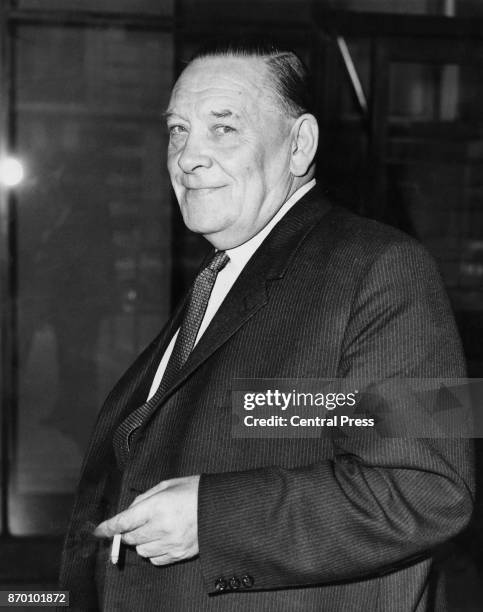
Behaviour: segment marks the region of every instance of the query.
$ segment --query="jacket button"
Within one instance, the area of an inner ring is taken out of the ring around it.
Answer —
[[[227,590],[228,588],[228,584],[226,580],[222,578],[218,578],[215,583],[215,590],[218,592],[222,592]]]
[[[241,578],[242,583],[245,588],[250,588],[254,585],[254,581],[253,577],[247,574],[247,575],[242,576],[242,580]]]
[[[241,586],[242,584],[239,578],[235,576],[234,576],[229,579],[229,587],[233,590],[238,590]]]

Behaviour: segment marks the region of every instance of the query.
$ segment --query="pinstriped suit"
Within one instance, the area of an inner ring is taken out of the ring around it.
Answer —
[[[234,439],[231,434],[231,391],[233,378],[317,378],[456,377],[464,375],[460,345],[440,280],[432,261],[420,246],[401,233],[329,205],[314,188],[287,213],[248,263],[178,377],[139,436],[125,473],[118,475],[112,450],[112,433],[128,412],[144,401],[161,356],[179,323],[181,308],[115,387],[101,411],[84,467],[63,558],[61,586],[70,590],[73,609],[203,611],[338,611],[403,612],[429,610],[433,599],[431,551],[466,526],[472,510],[472,469],[470,445],[463,441],[356,438],[280,439]],[[165,567],[155,567],[127,547],[119,568],[103,564],[103,545],[88,536],[98,522],[129,505],[135,496],[165,479],[200,473],[199,530],[200,557]],[[253,577],[253,587],[215,593],[217,579]]]

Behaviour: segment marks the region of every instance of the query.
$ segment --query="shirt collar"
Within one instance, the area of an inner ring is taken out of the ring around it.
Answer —
[[[230,258],[229,265],[237,268],[242,269],[272,229],[280,220],[293,206],[297,202],[311,189],[315,186],[316,180],[312,179],[297,190],[292,195],[280,208],[267,225],[248,241],[238,246],[226,251]]]

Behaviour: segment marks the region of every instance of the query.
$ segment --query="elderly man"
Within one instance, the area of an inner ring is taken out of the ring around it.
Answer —
[[[294,53],[274,48],[227,45],[199,55],[185,68],[174,88],[166,115],[169,134],[168,169],[185,224],[213,244],[214,252],[203,265],[190,292],[166,326],[117,384],[101,411],[84,467],[63,558],[62,587],[70,590],[73,609],[193,611],[420,611],[429,609],[433,593],[432,550],[465,527],[472,510],[471,451],[465,441],[384,438],[376,436],[246,438],[233,436],[231,399],[235,379],[354,379],[385,380],[400,377],[456,377],[464,375],[460,346],[448,304],[433,262],[418,244],[395,230],[358,217],[325,201],[313,178],[318,129],[308,94],[306,69]],[[119,555],[111,556],[111,539],[121,540]]]

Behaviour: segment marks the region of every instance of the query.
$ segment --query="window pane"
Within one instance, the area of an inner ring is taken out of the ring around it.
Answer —
[[[170,309],[171,196],[165,166],[165,137],[160,118],[172,84],[172,38],[157,32],[50,28],[27,26],[18,29],[16,76],[17,155],[24,161],[27,177],[17,196],[18,235],[19,405],[17,444],[10,521],[14,534],[60,532],[64,528],[87,439],[103,397],[122,372],[159,329]]]
[[[393,119],[409,119],[413,121],[463,121],[482,120],[483,112],[480,102],[481,86],[480,69],[452,64],[428,64],[400,62],[391,64],[390,77],[390,114]]]
[[[449,10],[450,8],[454,10],[454,5],[458,0],[327,0],[327,4],[334,9],[343,9],[355,11],[370,12],[408,14],[440,14]]]
[[[18,0],[18,4],[19,8],[46,10],[52,9],[65,10],[82,10],[122,12],[141,13],[164,15],[172,15],[173,11],[174,0]]]

